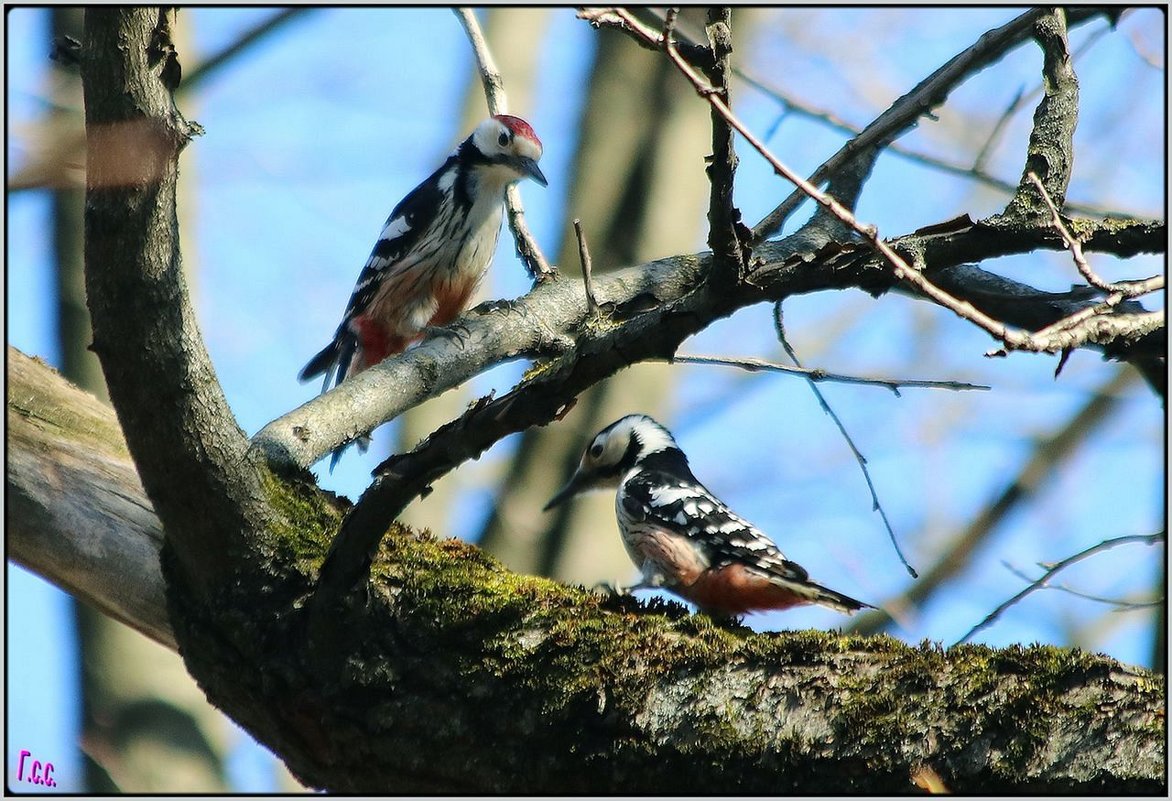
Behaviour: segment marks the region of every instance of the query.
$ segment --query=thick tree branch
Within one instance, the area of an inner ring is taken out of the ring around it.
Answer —
[[[167,616],[158,556],[163,540],[163,530],[144,492],[112,408],[73,386],[52,369],[9,346],[7,350],[7,389],[6,538],[9,558],[40,575],[107,614],[173,650],[177,647]]]
[[[264,427],[252,441],[276,465],[308,467],[339,444],[373,428],[425,400],[463,382],[498,363],[517,358],[556,357],[571,350],[577,337],[589,338],[594,335],[585,297],[577,281],[567,279],[539,285],[517,301],[484,304],[465,315],[456,325],[460,335],[458,342],[446,337],[431,337],[408,351],[354,376],[332,391],[316,397]],[[701,277],[701,257],[682,255],[596,277],[596,297],[603,311],[611,315],[610,329],[627,318],[661,307],[684,296]]]
[[[1035,23],[1035,37],[1044,54],[1043,73],[1044,93],[1035,111],[1024,167],[1017,192],[1006,207],[1005,215],[1016,218],[1030,218],[1043,215],[1046,211],[1038,190],[1030,179],[1031,174],[1038,175],[1046,191],[1059,207],[1063,205],[1073,169],[1073,139],[1079,112],[1078,82],[1074,72],[1067,37],[1066,10],[1057,8],[1046,11]]]
[[[651,611],[629,599],[603,601],[581,590],[509,573],[471,546],[395,533],[378,559],[370,604],[344,608],[335,622],[347,660],[343,672],[318,673],[303,649],[299,614],[290,614],[291,600],[306,593],[323,547],[307,525],[282,537],[279,554],[299,548],[300,558],[271,561],[265,583],[228,586],[212,606],[177,599],[176,632],[205,691],[311,785],[341,792],[742,792],[906,792],[914,768],[929,763],[953,792],[1160,793],[1164,780],[1162,683],[1146,671],[1067,648],[908,647],[888,638],[859,639],[815,632],[756,634],[735,626],[722,628],[673,604],[653,604]],[[11,455],[24,465],[37,451],[75,454],[78,482],[45,481],[39,490],[48,508],[76,508],[82,499],[99,497],[111,460],[130,466],[115,446],[117,420],[102,404],[86,404],[50,369],[11,353],[9,415],[32,433],[13,438]],[[111,565],[89,563],[78,572],[49,574],[68,590],[102,587],[97,603],[108,611],[117,576],[93,576]],[[120,617],[141,629],[164,614],[157,593],[125,604]],[[90,513],[116,537],[140,538],[158,522],[138,528],[104,504]],[[54,515],[42,535],[57,553],[67,553],[71,521]],[[149,510],[145,496],[126,483],[126,503]],[[11,509],[15,530],[28,530],[26,505]],[[61,397],[67,404],[29,402],[31,395]]]
[[[180,264],[175,200],[178,154],[192,132],[174,105],[170,85],[179,67],[169,39],[170,12],[147,8],[87,10],[82,76],[86,111],[88,159],[85,245],[87,297],[93,321],[94,343],[133,455],[153,504],[167,524],[167,533],[187,582],[205,592],[231,575],[234,561],[250,532],[263,530],[266,518],[259,472],[245,459],[247,443],[224,398],[202,342]]]
[[[709,229],[708,244],[715,257],[713,272],[709,279],[730,283],[742,280],[747,272],[748,250],[743,244],[749,233],[741,221],[740,211],[734,205],[733,190],[738,161],[734,145],[734,130],[717,108],[711,109],[712,141],[712,155],[706,170],[710,183],[710,194],[708,214]],[[709,8],[706,30],[712,55],[712,64],[706,71],[710,85],[706,90],[720,95],[726,105],[731,104],[729,81],[733,43],[731,29],[731,8]],[[665,51],[677,64],[683,63],[671,35],[675,19],[674,9],[669,9],[664,33]]]
[[[595,278],[596,293],[604,311],[612,312],[609,326],[594,326],[578,282],[566,280],[542,285],[515,301],[478,307],[459,321],[460,341],[435,337],[354,377],[270,423],[254,436],[253,444],[275,464],[293,468],[308,467],[338,445],[393,418],[427,398],[463,382],[505,360],[526,357],[558,357],[602,335],[622,349],[643,330],[654,326],[693,289],[703,274],[706,255],[697,253],[626,268]],[[1037,330],[1094,302],[1086,293],[1046,293],[964,264],[971,261],[1064,246],[1050,226],[1030,227],[975,222],[965,217],[891,240],[893,249],[918,254],[936,284],[1020,328]],[[892,288],[894,280],[889,270],[868,247],[858,245],[808,249],[799,238],[760,246],[754,259],[754,286],[741,288],[726,301],[741,306],[811,292],[855,287],[877,295]],[[1156,221],[1097,221],[1082,229],[1085,250],[1124,257],[1164,251],[1167,228]],[[692,299],[688,311],[710,321],[720,316],[719,310],[705,308]],[[1151,354],[1128,348],[1110,353],[1115,358],[1134,358]],[[646,315],[639,327],[626,328],[626,322]],[[1143,309],[1137,305],[1123,307],[1132,312]],[[561,400],[564,405],[573,398],[568,392]]]

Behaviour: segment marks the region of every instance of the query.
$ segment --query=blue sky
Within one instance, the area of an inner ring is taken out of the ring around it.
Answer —
[[[456,129],[473,60],[454,16],[445,9],[326,9],[301,17],[200,87],[183,109],[208,130],[186,150],[181,167],[191,205],[183,237],[205,339],[231,406],[248,434],[312,396],[316,387],[297,384],[296,372],[331,334],[369,249],[393,203],[430,172],[464,132]],[[1035,441],[1071,415],[1115,368],[1089,353],[1077,353],[1056,382],[1051,357],[983,358],[989,337],[947,312],[902,298],[839,293],[792,299],[785,308],[791,340],[809,364],[845,373],[977,381],[995,390],[961,395],[822,385],[870,464],[883,503],[914,565],[926,569],[944,542],[983,508],[1026,460]],[[817,578],[864,599],[881,600],[910,582],[892,551],[853,458],[802,382],[771,375],[746,377],[722,368],[682,366],[673,409],[665,418],[704,482],[774,537]],[[1158,531],[1164,516],[1163,411],[1143,385],[1132,384],[1115,413],[1027,506],[1012,514],[969,567],[900,637],[950,643],[1021,586],[1002,562],[1029,571],[1109,537]],[[1011,8],[914,12],[897,18],[884,9],[769,12],[739,61],[788,93],[861,126],[983,31],[1015,16]],[[1164,212],[1163,73],[1144,59],[1163,50],[1160,12],[1141,9],[1096,42],[1077,62],[1083,104],[1070,197],[1156,218]],[[63,789],[77,789],[75,654],[60,592],[11,565],[8,570],[8,767],[10,779],[21,747],[54,762]],[[552,12],[532,108],[510,110],[528,118],[544,141],[548,189],[523,185],[531,227],[549,255],[569,230],[565,193],[593,32],[565,9]],[[1004,205],[1005,196],[888,154],[880,158],[858,212],[890,236],[959,215],[986,216]],[[44,194],[27,191],[8,198],[7,333],[11,345],[56,362]],[[957,161],[971,160],[1013,95],[1038,85],[1039,51],[1027,45],[972,79],[902,143]],[[9,174],[28,156],[27,127],[46,110],[48,13],[25,8],[8,13]],[[842,136],[792,114],[781,118],[775,101],[734,83],[734,108],[792,168],[807,174],[842,144]],[[1008,613],[978,641],[1068,643],[1071,626],[1104,609],[1060,592],[1043,591]],[[1133,545],[1104,555],[1069,573],[1067,583],[1110,597],[1152,592],[1162,552]],[[768,307],[746,309],[686,342],[680,352],[777,357]],[[273,10],[201,8],[180,13],[193,38],[193,54],[180,53],[186,68],[230,42]],[[747,220],[755,221],[791,190],[742,141],[736,199]],[[1150,657],[1150,625],[1147,613],[1112,613],[1088,646],[1141,665]],[[997,260],[984,266],[1046,289],[1062,290],[1078,279],[1066,254],[1043,254]],[[383,426],[368,457],[349,453],[332,475],[317,465],[322,486],[357,498],[392,431]],[[1013,119],[987,163],[991,172],[1016,181],[1034,101]],[[484,297],[515,297],[529,288],[505,233]],[[476,532],[492,505],[493,486],[481,485],[458,499],[456,529]],[[233,761],[233,779],[241,792],[271,789],[270,771],[248,746]],[[816,609],[752,618],[757,628],[841,625],[835,613]],[[1117,261],[1096,256],[1095,265],[1109,280],[1162,272],[1162,258]],[[507,389],[524,365],[508,365],[472,381],[477,392]],[[703,248],[703,219],[680,227],[678,253]],[[489,471],[517,446],[511,437],[467,469]],[[1075,48],[1106,24],[1098,20],[1073,33]],[[776,424],[759,433],[763,409]],[[825,49],[841,35],[852,47]]]

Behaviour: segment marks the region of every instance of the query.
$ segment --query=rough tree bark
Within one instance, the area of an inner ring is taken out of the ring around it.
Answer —
[[[289,599],[307,593],[324,543],[290,530],[286,555],[269,561],[264,592],[250,585],[222,589],[213,609],[183,599],[174,607],[175,634],[165,621],[163,578],[156,560],[126,556],[159,551],[165,536],[137,479],[111,409],[72,387],[49,368],[10,349],[8,419],[12,437],[6,487],[14,502],[9,544],[16,560],[173,648],[178,639],[212,699],[277,752],[304,781],[334,790],[377,792],[698,792],[893,793],[911,790],[910,773],[927,764],[957,793],[1158,793],[1164,780],[1162,679],[1146,671],[1072,649],[908,646],[888,637],[850,637],[811,631],[756,634],[735,626],[721,627],[672,603],[645,609],[628,599],[609,601],[551,581],[512,574],[471,546],[395,532],[380,557],[369,605],[355,604],[337,624],[345,631],[338,659],[322,673],[314,669]]]
[[[100,793],[133,792],[225,792],[224,757],[232,727],[223,715],[210,706],[176,653],[158,646],[85,602],[71,604],[79,652],[79,688],[85,783],[76,789]],[[99,360],[90,349],[92,330],[84,292],[84,189],[81,181],[75,186],[59,186],[53,190],[53,244],[58,293],[57,332],[63,374],[70,382],[102,399],[108,398]],[[78,141],[74,158],[60,158],[59,164],[84,164],[84,131],[81,84],[76,76],[57,68],[52,81],[55,105],[45,124],[54,142]],[[52,10],[54,43],[69,37],[80,42],[83,28],[83,8],[59,7]],[[87,553],[95,556],[109,540],[96,537]],[[158,559],[151,549],[133,557]],[[185,174],[191,182],[190,164]],[[187,196],[195,183],[188,183]]]
[[[327,545],[343,528],[341,504],[320,491],[300,466],[355,431],[318,411],[350,406],[360,426],[380,422],[358,401],[400,370],[407,370],[418,395],[433,394],[493,360],[536,354],[553,360],[506,397],[481,403],[390,469],[363,501],[367,521],[390,517],[435,477],[507,433],[551,420],[579,390],[637,358],[669,357],[684,335],[744,304],[806,291],[854,286],[881,293],[895,284],[889,269],[871,259],[869,248],[808,235],[757,248],[749,282],[731,285],[727,262],[714,282],[711,255],[684,256],[618,271],[598,285],[609,318],[587,321],[578,284],[547,282],[503,313],[471,315],[466,345],[431,341],[362,375],[277,423],[251,447],[232,418],[202,344],[179,271],[175,207],[176,157],[192,131],[170,100],[176,73],[168,12],[149,9],[89,10],[82,59],[90,156],[86,229],[87,286],[100,358],[127,444],[164,533],[162,561],[172,631],[189,668],[213,701],[280,755],[306,783],[335,790],[469,792],[901,792],[914,769],[927,764],[958,792],[1159,792],[1165,787],[1161,685],[1144,671],[1063,648],[909,647],[885,637],[853,638],[812,631],[760,635],[664,604],[646,609],[629,599],[604,601],[580,589],[509,573],[471,545],[416,536],[396,525],[378,527],[367,592],[338,592],[327,629],[307,626],[305,611]],[[1014,221],[965,223],[900,239],[935,276],[966,260],[1060,244],[1051,231]],[[1110,223],[1088,231],[1087,250],[1162,249],[1163,225]],[[971,302],[994,304],[1008,296],[982,288],[977,270]],[[1116,356],[1137,358],[1159,347],[1149,341],[1126,343]]]

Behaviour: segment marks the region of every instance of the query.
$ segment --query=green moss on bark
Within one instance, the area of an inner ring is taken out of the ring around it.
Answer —
[[[273,573],[263,594],[239,585],[211,617],[191,619],[192,666],[244,724],[284,754],[307,781],[340,790],[420,790],[462,786],[429,784],[428,753],[449,753],[471,791],[649,792],[802,792],[814,781],[827,792],[906,792],[911,771],[928,760],[953,791],[1139,789],[1144,781],[1121,785],[1111,776],[1055,785],[1045,779],[1054,768],[1050,748],[1070,732],[1055,729],[1055,721],[1076,720],[1079,735],[1106,737],[1105,710],[1124,705],[1133,717],[1161,698],[1159,683],[1101,656],[1046,646],[1012,648],[911,646],[887,636],[861,637],[821,631],[754,633],[739,624],[690,613],[676,603],[601,596],[542,578],[513,574],[476,547],[391,525],[372,567],[369,593],[356,592],[338,616],[339,658],[325,671],[305,651],[300,605],[343,514],[337,504],[313,488],[271,481],[265,485],[283,516],[267,533]],[[1138,698],[1104,697],[1097,687],[1115,672],[1125,669]],[[1158,724],[1136,718],[1153,742]]]

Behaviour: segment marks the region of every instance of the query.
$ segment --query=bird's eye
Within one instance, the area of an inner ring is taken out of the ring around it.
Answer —
[[[498,144],[502,147],[508,146],[510,139],[509,134],[506,132],[501,132],[498,138]]]
[[[600,457],[603,451],[603,447],[602,443],[595,443],[589,448],[589,453],[591,457],[596,459]]]

